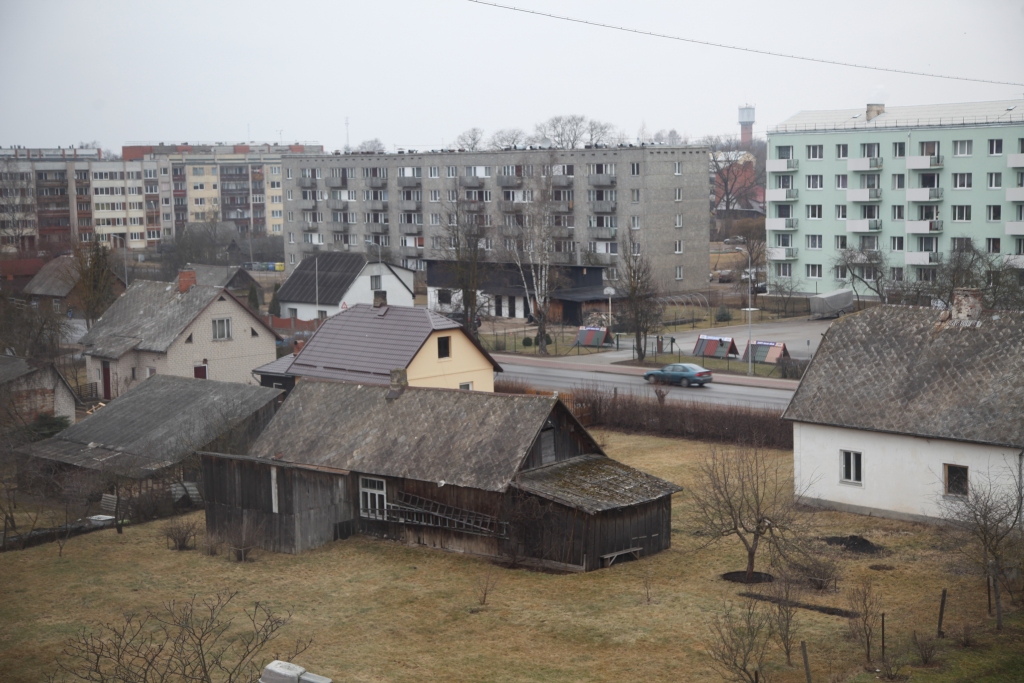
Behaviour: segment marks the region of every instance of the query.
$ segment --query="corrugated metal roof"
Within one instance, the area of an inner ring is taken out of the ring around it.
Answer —
[[[25,286],[23,293],[27,295],[43,296],[63,298],[67,296],[78,282],[80,276],[75,266],[74,256],[59,256],[44,264],[40,270]]]
[[[391,369],[407,367],[434,330],[457,330],[464,335],[459,323],[424,308],[392,306],[376,307],[360,304],[327,319],[297,355],[288,370],[289,375],[381,384],[388,384]],[[477,343],[477,347],[492,364],[496,371],[502,371],[500,367]]]
[[[591,514],[615,508],[641,504],[681,491],[682,487],[645,473],[602,455],[588,454],[535,469],[524,471],[515,478],[512,485],[522,490]]]
[[[389,387],[341,382],[307,380],[300,382],[250,451],[253,457],[423,481],[438,482],[493,491],[505,491],[558,400],[552,397],[509,395],[428,388],[408,387],[396,399],[386,400]]]
[[[939,310],[898,306],[879,306],[832,322],[783,417],[799,422],[1024,448],[1024,326],[1024,312],[985,312],[978,327],[960,327],[956,321],[941,323]]]
[[[89,355],[112,359],[116,359],[131,349],[164,353],[185,328],[211,303],[221,296],[234,299],[222,288],[197,285],[185,293],[179,293],[177,283],[171,283],[137,280],[104,313],[80,341]]]
[[[140,475],[158,470],[180,461],[194,450],[202,448],[277,398],[282,390],[236,383],[158,375],[139,384],[98,411],[51,438],[25,447],[23,453],[92,469],[112,468]]]
[[[866,107],[851,109],[802,111],[769,129],[769,133],[843,129],[861,129],[967,125],[1002,123],[1024,123],[1024,99],[981,102],[899,106],[885,106],[885,112],[868,121],[866,115]]]
[[[325,305],[338,305],[367,262],[364,254],[350,252],[326,252],[305,259],[300,263],[278,291],[278,300],[282,302],[311,303],[318,302]]]

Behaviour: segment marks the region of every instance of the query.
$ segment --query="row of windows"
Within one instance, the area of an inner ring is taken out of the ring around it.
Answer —
[[[953,189],[973,189],[973,173],[953,173],[951,176]],[[919,173],[919,188],[940,188],[940,173]],[[872,189],[881,188],[881,174],[860,174],[860,189]],[[1003,173],[990,171],[987,175],[986,188],[994,190],[1003,189]],[[806,190],[821,190],[825,188],[824,175],[812,174],[806,176]],[[891,180],[890,185],[893,190],[906,190],[906,175],[902,173],[890,175]],[[776,189],[789,189],[793,187],[793,175],[778,175],[775,179]],[[835,190],[849,190],[849,175],[838,173],[835,177]],[[1024,172],[1017,172],[1016,177],[1016,187],[1024,187]]]
[[[974,140],[953,140],[953,157],[969,157],[974,155]],[[860,143],[860,158],[881,158],[881,144],[876,142]],[[940,156],[940,143],[936,141],[923,141],[918,143],[918,151],[921,156]],[[805,146],[805,159],[810,160],[824,160],[824,144],[815,144]],[[987,139],[987,155],[992,156],[999,156],[1003,154],[1004,143],[1003,139]],[[778,145],[776,149],[776,159],[795,159],[793,145]],[[893,142],[892,148],[892,158],[904,158],[907,154],[907,142]],[[835,159],[848,159],[850,145],[846,143],[835,144]],[[1018,152],[1024,153],[1024,138],[1018,138],[1017,143]]]
[[[973,220],[972,205],[950,205],[949,216],[953,222],[969,222]],[[917,219],[922,221],[939,220],[941,216],[940,206],[932,204],[921,204],[917,206]],[[882,218],[882,207],[875,204],[860,204],[860,219],[877,220]],[[985,205],[985,220],[989,222],[998,222],[1004,220],[1003,205]],[[806,218],[810,220],[820,220],[824,218],[823,204],[807,204],[805,208]],[[905,204],[891,205],[890,216],[892,220],[901,221],[905,219]],[[789,205],[777,205],[776,210],[776,218],[794,218],[794,208]],[[848,220],[848,206],[844,204],[835,205],[834,216],[836,220]],[[1018,204],[1013,209],[1013,221],[1024,221],[1024,205]]]
[[[360,175],[364,178],[378,178],[387,179],[389,167],[332,167],[327,169],[319,167],[301,167],[298,172],[300,178],[323,179],[326,170],[331,178],[354,178]],[[488,178],[494,175],[517,177],[533,177],[535,167],[531,164],[521,165],[487,166],[463,166],[464,177],[481,177]],[[572,164],[540,165],[540,176],[575,176],[576,166]],[[454,165],[427,167],[427,177],[436,179],[441,177],[452,178],[459,177],[459,167]],[[588,163],[586,172],[591,175],[617,175],[617,167],[616,163]],[[398,177],[423,177],[422,167],[397,167]],[[629,162],[629,176],[642,176],[642,162]],[[677,160],[673,165],[674,175],[682,175],[683,162]],[[286,178],[293,179],[292,168],[286,168]]]

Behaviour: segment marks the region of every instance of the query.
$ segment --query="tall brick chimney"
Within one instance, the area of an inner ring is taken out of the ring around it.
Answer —
[[[376,309],[387,305],[387,292],[384,290],[375,290],[374,293],[373,305]]]
[[[958,288],[954,290],[954,299],[952,309],[952,317],[954,320],[975,321],[980,319],[983,311],[983,305],[982,294],[979,289],[971,288]]]
[[[390,387],[385,399],[397,399],[408,386],[407,371],[405,368],[395,368],[390,371]]]
[[[197,279],[196,272],[191,267],[187,267],[180,270],[178,276],[178,288],[180,293],[187,293],[191,288],[197,284]]]

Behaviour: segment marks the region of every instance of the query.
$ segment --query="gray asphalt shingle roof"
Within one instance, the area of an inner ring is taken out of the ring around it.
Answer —
[[[35,372],[36,368],[34,368],[24,359],[19,357],[7,355],[0,355],[0,384],[5,384],[18,378]]]
[[[74,256],[59,256],[46,263],[24,288],[23,293],[27,295],[56,297],[61,298],[66,297],[72,290],[79,280],[79,275],[75,267]]]
[[[783,416],[789,420],[826,425],[1013,447],[1024,448],[1024,331],[1024,312],[986,311],[976,327],[940,320],[941,312],[933,309],[898,306],[880,306],[833,321]]]
[[[228,287],[232,289],[248,288],[251,284],[255,284],[255,280],[245,270],[238,266],[198,264],[191,264],[188,266],[196,272],[197,285],[220,287]]]
[[[140,474],[157,471],[180,461],[194,450],[202,448],[276,399],[282,390],[236,383],[158,375],[141,383],[96,412],[49,439],[25,447],[22,451],[31,455],[91,469],[110,468]]]
[[[297,355],[288,370],[290,375],[381,384],[389,383],[391,369],[407,367],[434,330],[457,330],[459,334],[464,334],[459,323],[424,308],[392,306],[375,307],[363,304],[358,304],[327,319]],[[502,369],[482,348],[477,345],[498,372]]]
[[[306,258],[300,263],[278,291],[278,299],[283,302],[316,303],[338,305],[367,262],[365,255],[360,253],[340,252],[325,252],[314,257]]]

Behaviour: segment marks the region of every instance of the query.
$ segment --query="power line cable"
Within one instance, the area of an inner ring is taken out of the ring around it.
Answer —
[[[619,26],[583,19],[505,5],[483,0],[468,0],[469,2],[496,8],[586,25],[642,35],[719,48],[789,59],[853,68],[916,76],[990,84],[1024,87],[1024,83],[998,81],[975,78],[954,76],[881,67],[781,53],[723,44]]]

